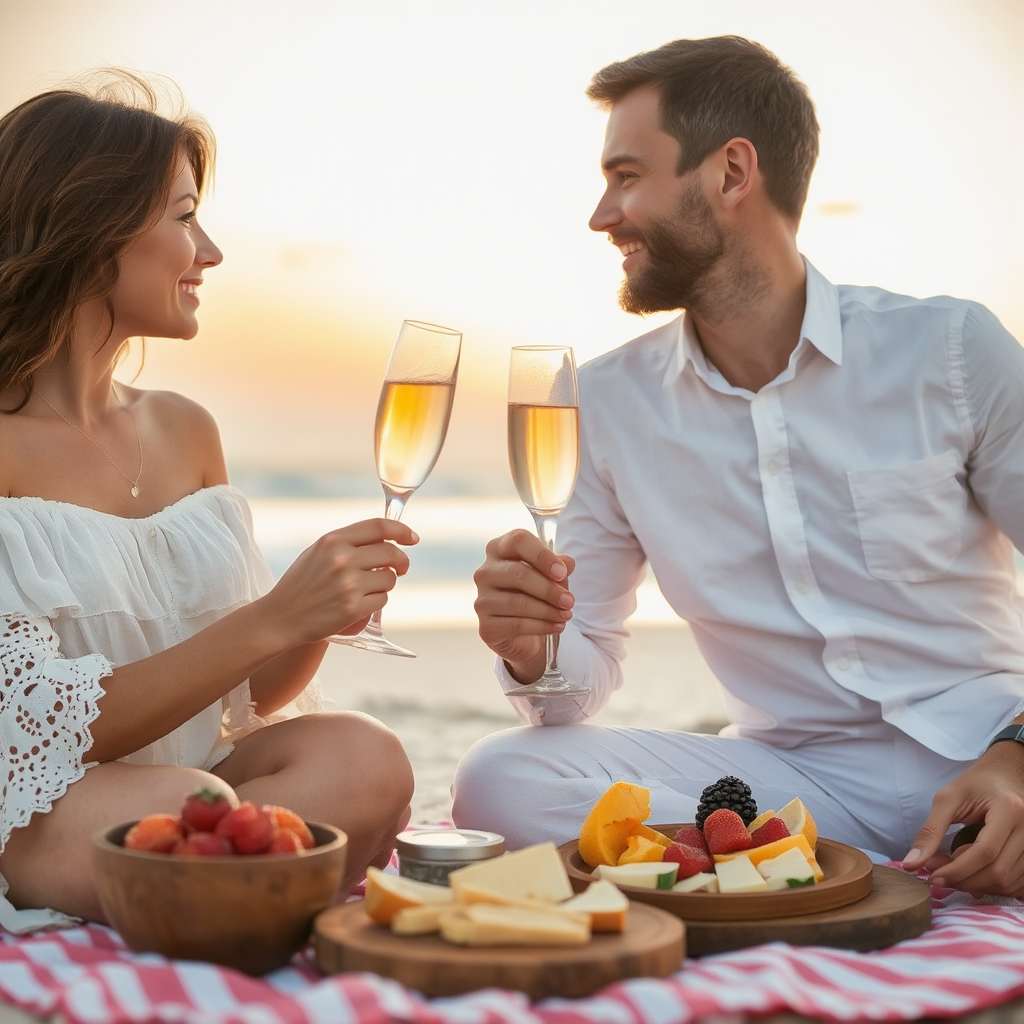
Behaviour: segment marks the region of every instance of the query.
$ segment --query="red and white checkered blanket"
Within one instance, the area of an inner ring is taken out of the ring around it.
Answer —
[[[119,1024],[123,1022],[160,1022],[164,1024],[382,1024],[393,1021],[421,1024],[673,1024],[721,1014],[762,1014],[790,1010],[829,1020],[901,1021],[925,1017],[953,1017],[999,1004],[1024,993],[1024,902],[991,897],[977,899],[955,891],[933,889],[933,927],[924,935],[883,950],[866,953],[774,943],[686,962],[682,970],[668,979],[636,979],[615,984],[586,999],[530,1001],[520,993],[491,989],[443,999],[427,999],[389,980],[370,974],[321,975],[306,949],[289,966],[258,979],[214,966],[128,952],[114,931],[97,925],[25,938],[0,934],[0,1001],[43,1017],[60,1013],[69,1024]]]

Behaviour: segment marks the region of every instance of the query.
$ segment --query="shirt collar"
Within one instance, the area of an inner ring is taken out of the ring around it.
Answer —
[[[806,342],[835,364],[842,365],[842,328],[837,287],[828,280],[804,257],[806,272],[806,297],[805,312],[801,327],[799,348]],[[687,312],[676,321],[678,332],[674,356],[668,362],[663,383],[667,385],[681,375],[689,363],[703,380],[719,375],[708,362],[698,339],[692,316]]]

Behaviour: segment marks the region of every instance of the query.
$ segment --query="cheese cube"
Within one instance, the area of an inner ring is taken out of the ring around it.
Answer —
[[[816,882],[814,869],[801,849],[794,847],[774,858],[761,862],[757,867],[758,872],[764,877],[770,890],[782,889],[812,884]]]
[[[709,892],[716,893],[720,890],[717,875],[709,872],[699,872],[676,883],[671,889],[676,892]]]
[[[592,931],[624,931],[629,900],[614,884],[606,880],[599,880],[591,883],[585,891],[575,896],[561,905],[561,910],[588,913]]]
[[[716,864],[715,869],[719,884],[719,892],[724,893],[737,893],[763,891],[767,891],[767,883],[747,857],[739,856],[732,859]]]

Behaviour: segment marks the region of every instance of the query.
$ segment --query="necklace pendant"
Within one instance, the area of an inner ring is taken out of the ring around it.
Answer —
[[[133,498],[137,498],[140,492],[137,484],[133,484],[131,488],[131,495]]]

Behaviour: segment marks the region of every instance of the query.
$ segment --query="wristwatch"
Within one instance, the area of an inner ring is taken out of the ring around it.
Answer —
[[[1002,741],[1015,741],[1024,745],[1024,725],[1010,725],[997,733],[991,740],[986,749]]]

